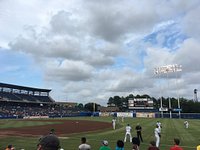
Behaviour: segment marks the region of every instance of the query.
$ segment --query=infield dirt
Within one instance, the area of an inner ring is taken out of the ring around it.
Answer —
[[[76,133],[86,132],[93,131],[101,130],[109,128],[111,128],[111,123],[101,122],[95,121],[77,120],[19,120],[22,121],[39,121],[56,122],[57,124],[44,125],[36,126],[22,127],[18,128],[0,129],[1,136],[38,136],[42,135],[49,134],[50,130],[53,129],[55,130],[55,134],[59,136],[68,135]],[[59,124],[57,123],[58,121],[59,123]]]

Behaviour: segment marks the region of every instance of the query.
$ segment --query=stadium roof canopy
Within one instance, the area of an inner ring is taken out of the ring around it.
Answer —
[[[49,92],[52,90],[50,89],[42,89],[38,88],[28,87],[16,85],[3,83],[0,83],[0,87],[4,88],[8,88],[22,90],[30,91],[43,92]]]

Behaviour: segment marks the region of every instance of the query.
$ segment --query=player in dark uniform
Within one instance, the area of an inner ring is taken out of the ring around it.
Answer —
[[[137,136],[140,141],[143,142],[143,139],[141,134],[142,128],[139,123],[138,123],[136,127],[135,128],[136,132],[137,130]]]

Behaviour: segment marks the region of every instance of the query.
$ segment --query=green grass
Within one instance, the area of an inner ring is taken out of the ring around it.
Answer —
[[[111,148],[113,150],[115,149],[116,141],[119,139],[124,139],[125,131],[125,127],[128,122],[133,128],[132,132],[132,136],[136,136],[136,133],[134,129],[137,123],[140,123],[143,129],[142,133],[144,141],[145,142],[141,143],[140,150],[147,150],[150,141],[154,139],[154,130],[156,122],[158,120],[162,123],[163,128],[162,129],[162,136],[160,145],[160,150],[166,150],[170,148],[173,144],[173,138],[179,138],[181,141],[181,146],[186,150],[194,150],[199,143],[200,128],[200,120],[189,120],[189,128],[185,129],[183,125],[184,119],[154,119],[136,118],[125,118],[125,122],[117,124],[117,130],[108,129],[100,132],[91,133],[91,132],[87,133],[75,134],[68,136],[68,139],[60,138],[62,148],[66,150],[76,150],[80,143],[80,139],[83,135],[87,138],[88,142],[92,147],[93,150],[98,150],[101,144],[99,143],[104,139],[109,140],[109,145]],[[15,137],[0,137],[0,150],[5,148],[5,146],[11,143],[15,146],[17,150],[23,148],[26,150],[35,150],[39,138]],[[0,128],[6,128],[26,126],[35,125],[50,124],[53,122],[42,122],[42,120],[38,122],[32,121],[26,124],[20,122],[22,121],[14,120],[0,120]],[[111,122],[112,118],[108,117],[93,117],[79,118],[65,118],[70,119],[93,120],[100,121]],[[130,150],[132,146],[131,143],[127,142],[125,144],[125,150]]]

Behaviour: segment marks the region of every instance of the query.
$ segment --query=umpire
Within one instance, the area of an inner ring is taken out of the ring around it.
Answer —
[[[135,128],[136,132],[137,130],[137,136],[140,141],[143,142],[142,135],[141,134],[142,128],[139,123],[138,123],[136,127]]]

